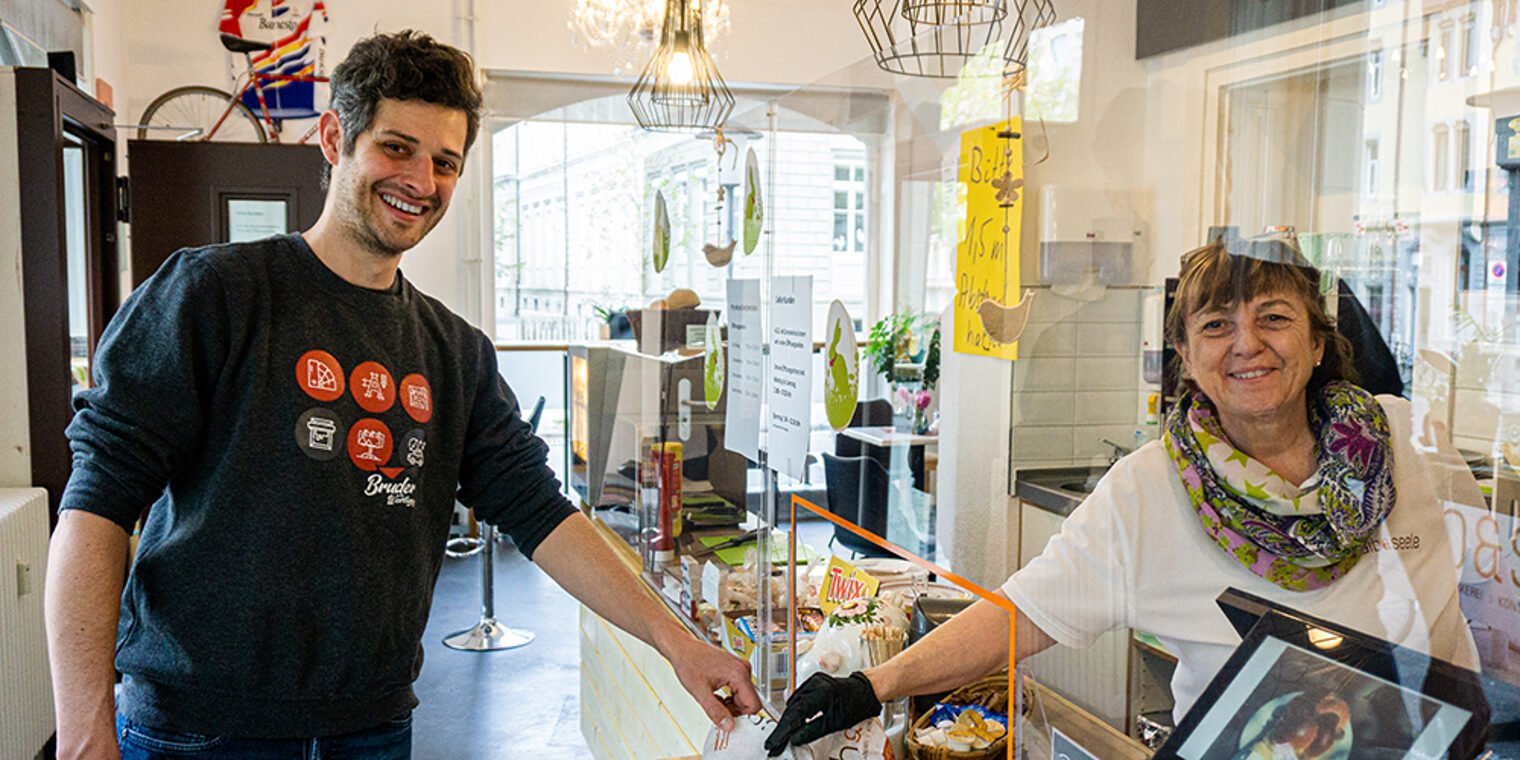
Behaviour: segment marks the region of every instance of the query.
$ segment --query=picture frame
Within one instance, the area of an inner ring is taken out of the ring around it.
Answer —
[[[1241,643],[1154,757],[1163,758],[1242,760],[1273,756],[1273,745],[1287,744],[1301,757],[1337,760],[1344,758],[1474,758],[1483,751],[1490,729],[1490,709],[1477,673],[1375,637],[1230,589],[1219,601],[1237,627],[1256,616]]]

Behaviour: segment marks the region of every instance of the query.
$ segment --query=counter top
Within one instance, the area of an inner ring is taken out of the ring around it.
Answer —
[[[1084,500],[1098,480],[1108,469],[1103,466],[1073,466],[1063,467],[1029,468],[1016,470],[1014,496],[1025,502],[1064,517],[1068,515]]]

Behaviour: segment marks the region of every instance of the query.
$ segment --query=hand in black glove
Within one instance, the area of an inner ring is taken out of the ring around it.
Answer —
[[[881,705],[868,678],[858,670],[846,678],[837,678],[820,672],[809,677],[791,696],[774,730],[764,743],[770,757],[776,757],[790,745],[805,745],[831,733],[847,729],[880,713]]]

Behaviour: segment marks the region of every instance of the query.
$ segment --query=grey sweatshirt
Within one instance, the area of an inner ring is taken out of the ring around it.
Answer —
[[[547,447],[520,417],[518,403],[498,373],[491,340],[399,276],[389,292],[350,285],[325,267],[298,234],[262,241],[179,251],[131,295],[106,330],[96,355],[95,387],[78,395],[69,432],[75,466],[59,507],[98,513],[130,530],[145,505],[153,504],[123,595],[115,665],[125,674],[121,709],[131,720],[198,734],[272,738],[332,735],[375,726],[416,706],[412,685],[422,665],[421,641],[455,498],[512,536],[526,556],[572,511],[546,462]]]

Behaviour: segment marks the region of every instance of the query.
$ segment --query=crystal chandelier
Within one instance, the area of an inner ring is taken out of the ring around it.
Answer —
[[[595,47],[607,49],[617,62],[614,71],[618,74],[635,71],[635,63],[648,55],[658,41],[665,12],[665,0],[576,0],[568,25],[574,41],[588,49]],[[700,4],[691,4],[699,11],[707,41],[712,42],[729,28],[729,10],[727,0],[705,0]]]
[[[1004,63],[1004,74],[1012,75],[1023,71],[1027,65],[1029,32],[1054,22],[1056,17],[1053,0],[855,0],[853,10],[880,67],[890,72],[923,77],[955,78],[968,61],[989,49]]]
[[[725,84],[705,46],[703,16],[696,0],[665,0],[665,11],[659,45],[628,95],[628,102],[640,126],[651,131],[689,132],[716,128],[723,125],[735,105],[734,97]]]

